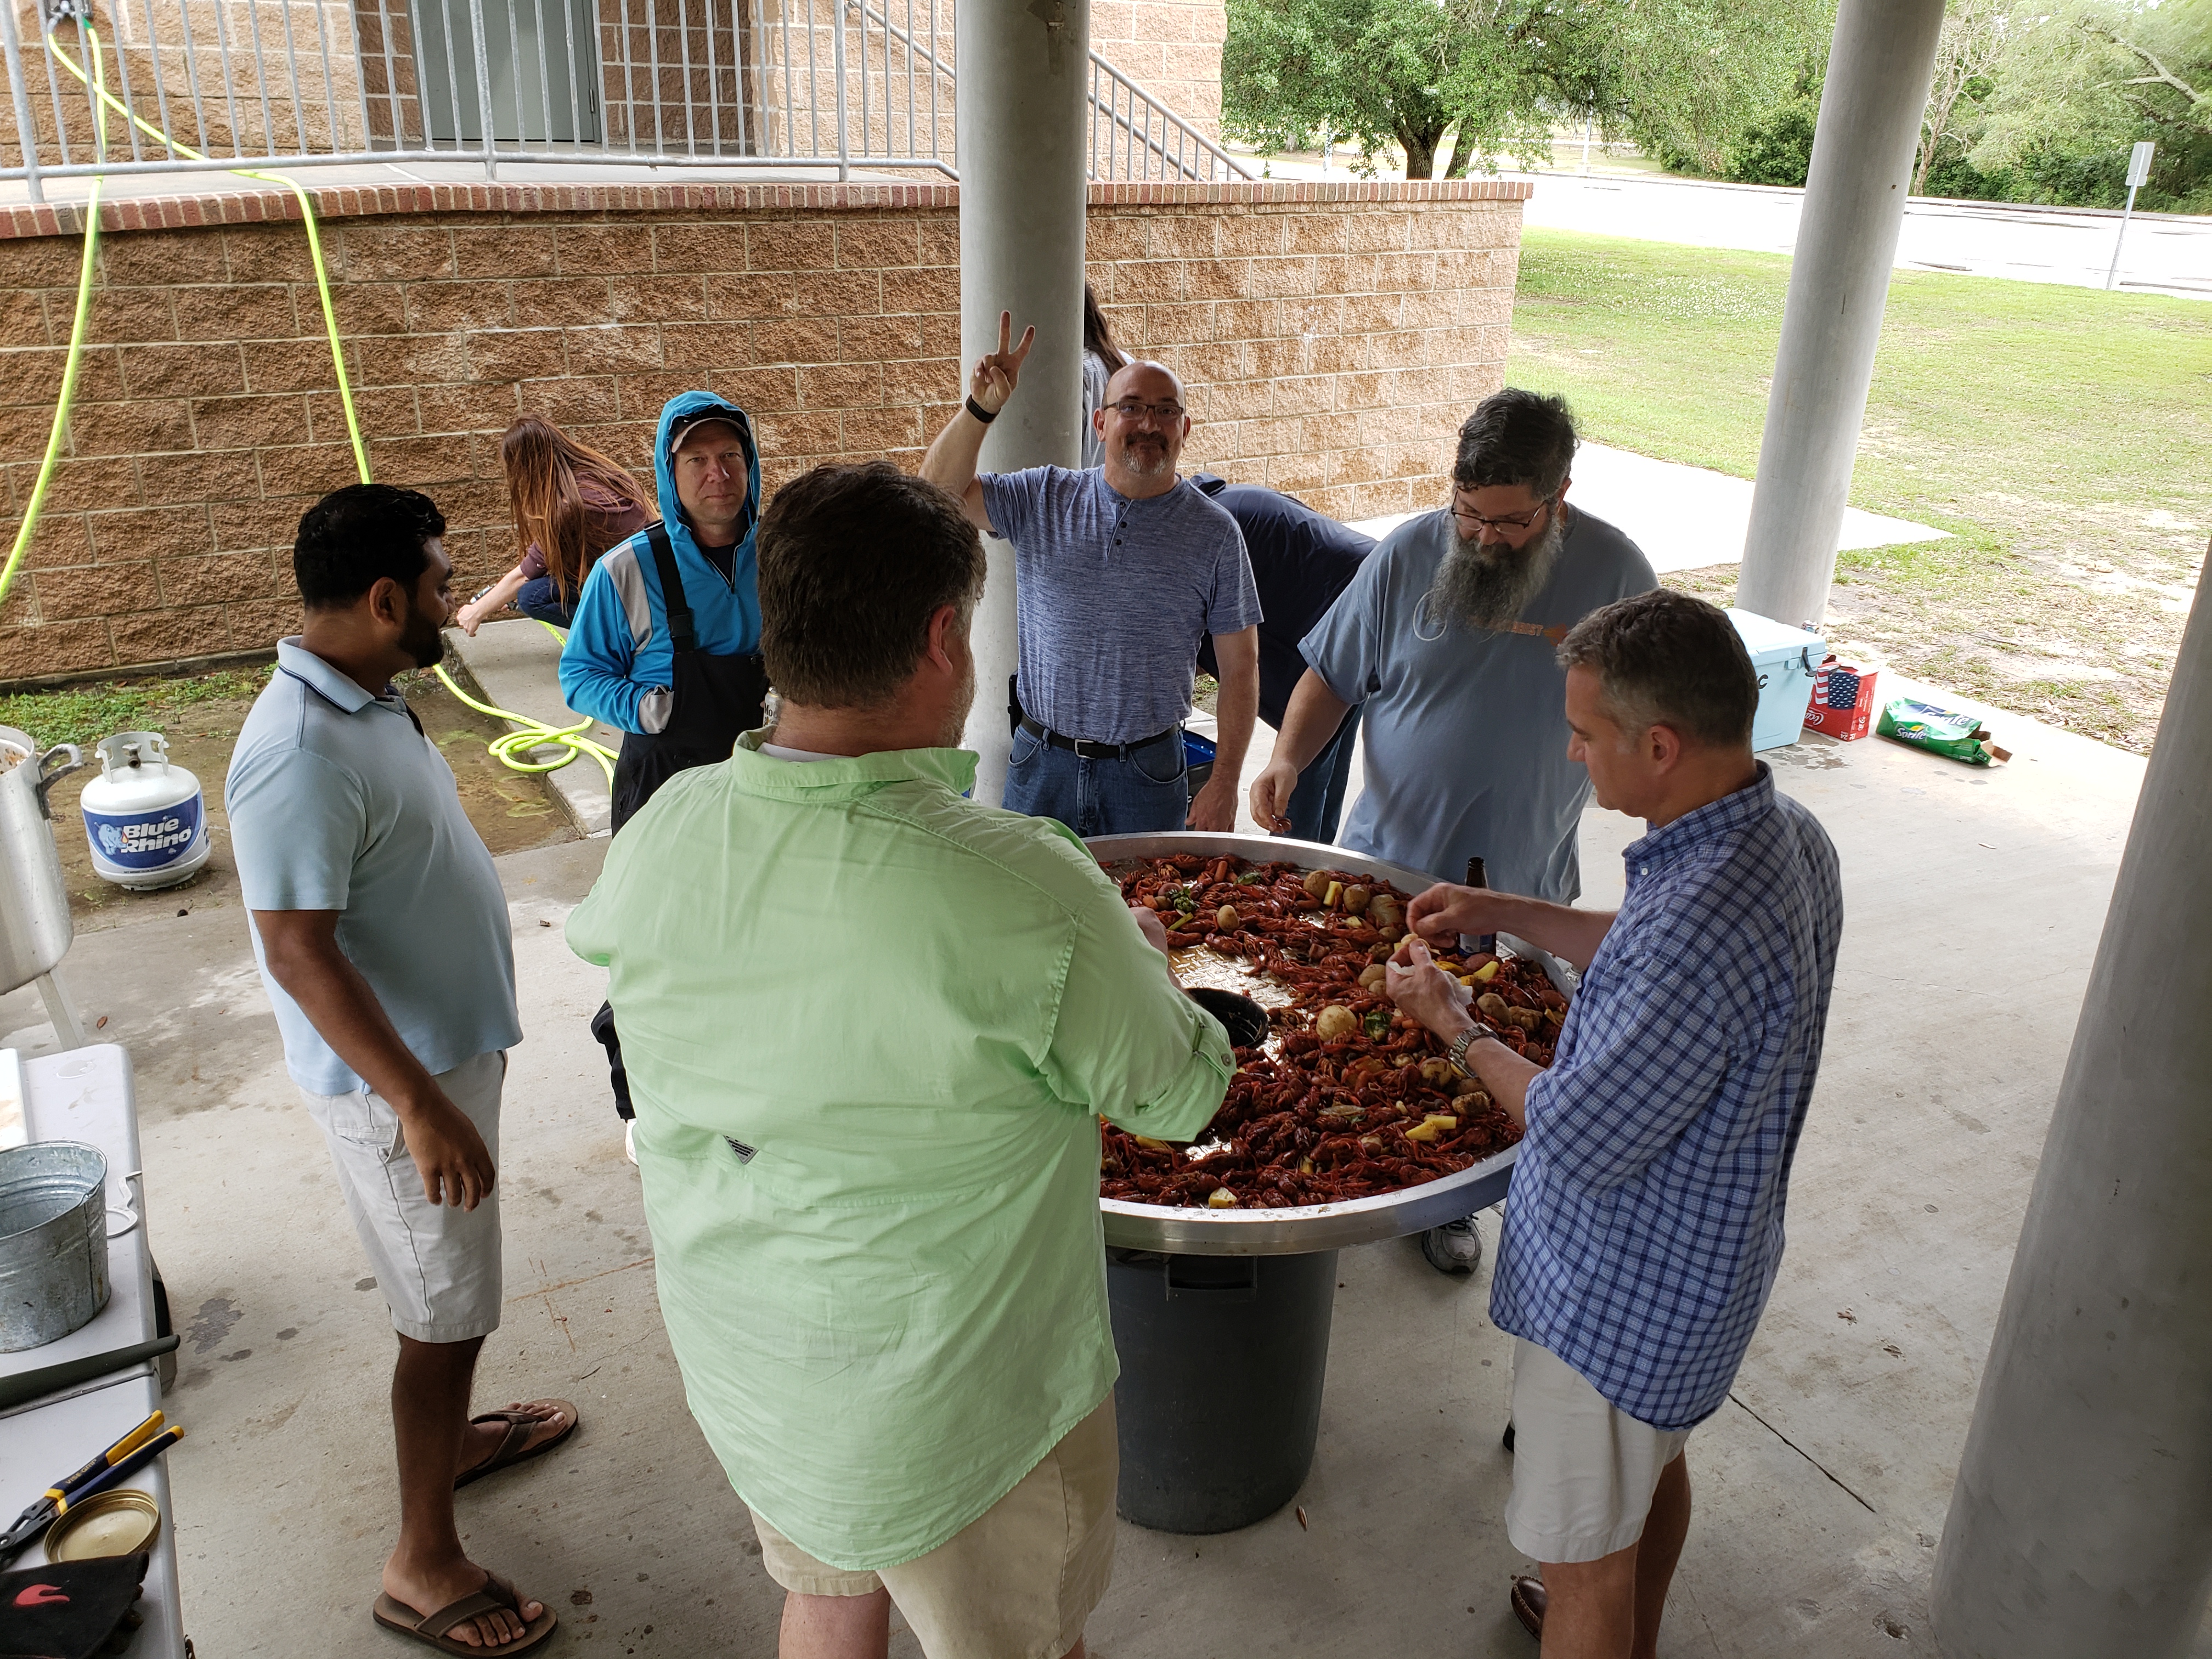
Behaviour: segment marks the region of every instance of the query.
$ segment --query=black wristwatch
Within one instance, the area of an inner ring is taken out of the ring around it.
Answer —
[[[1499,1036],[1497,1030],[1479,1019],[1455,1041],[1449,1052],[1449,1062],[1462,1077],[1474,1079],[1476,1075],[1468,1065],[1465,1057],[1468,1048],[1474,1042],[1487,1038],[1494,1040]]]

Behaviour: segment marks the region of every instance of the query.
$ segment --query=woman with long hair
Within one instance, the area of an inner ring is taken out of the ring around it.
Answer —
[[[1103,444],[1092,416],[1103,402],[1106,386],[1112,374],[1130,361],[1115,342],[1088,280],[1084,286],[1084,356],[1082,368],[1083,416],[1081,425],[1082,465],[1085,469],[1099,466],[1103,460]]]
[[[501,438],[501,451],[517,539],[526,547],[520,562],[462,608],[455,623],[472,637],[482,623],[511,604],[525,615],[563,628],[569,626],[585,576],[601,555],[654,520],[651,500],[632,475],[605,454],[576,441],[540,416],[525,415]]]

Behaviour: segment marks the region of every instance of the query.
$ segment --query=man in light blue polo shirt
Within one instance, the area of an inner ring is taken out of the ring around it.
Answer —
[[[225,786],[226,804],[252,939],[294,1079],[331,1150],[344,1196],[399,1336],[392,1395],[400,1476],[401,1528],[373,1611],[379,1624],[422,1637],[447,1636],[490,1654],[521,1653],[551,1632],[554,1615],[465,1556],[454,1526],[454,1488],[550,1449],[574,1430],[577,1414],[566,1401],[541,1400],[469,1419],[470,1384],[483,1337],[500,1322],[501,1284],[495,1164],[505,1051],[520,1040],[508,914],[491,856],[461,807],[453,775],[391,680],[441,659],[451,596],[442,514],[418,492],[359,484],[329,495],[302,518],[294,554],[306,632],[280,643],[277,669],[243,726]]]
[[[971,524],[1014,545],[1019,629],[1017,721],[1003,805],[1012,811],[1056,818],[1081,835],[1234,829],[1241,771],[1259,707],[1258,594],[1237,520],[1175,471],[1190,424],[1179,379],[1160,364],[1133,362],[1115,372],[1093,418],[1106,458],[1099,469],[1080,471],[1054,466],[979,476],[975,469],[985,433],[1012,394],[1035,331],[1010,349],[1011,317],[1001,313],[1000,349],[979,362],[967,400],[929,448],[920,473],[961,499]],[[1193,706],[1194,666],[1200,641],[1211,637],[1218,665],[1217,750],[1211,777],[1194,799],[1188,790],[1182,725]]]

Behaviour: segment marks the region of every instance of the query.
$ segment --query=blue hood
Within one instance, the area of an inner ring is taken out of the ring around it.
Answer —
[[[664,404],[655,435],[654,476],[664,523],[692,614],[696,647],[713,656],[757,652],[761,634],[755,543],[762,493],[758,446],[749,419],[738,407],[708,392],[684,392]],[[560,681],[568,707],[630,733],[661,731],[673,678],[673,648],[667,632],[665,599],[647,535],[643,532],[607,550],[586,578],[561,659]],[[740,431],[750,456],[746,503],[729,579],[705,560],[695,531],[684,518],[669,453],[671,430],[681,419],[708,410],[722,412]]]
[[[758,445],[746,413],[733,403],[705,391],[690,391],[677,395],[664,404],[657,426],[653,460],[657,495],[671,541],[696,559],[701,557],[696,537],[684,518],[673,477],[670,445],[672,429],[678,420],[708,409],[726,410],[732,416],[750,455],[747,500],[735,562],[740,571],[751,566],[761,501],[761,477]]]

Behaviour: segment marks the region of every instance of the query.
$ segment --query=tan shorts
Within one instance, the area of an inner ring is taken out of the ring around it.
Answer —
[[[877,1571],[842,1570],[820,1562],[799,1548],[757,1512],[751,1515],[768,1573],[778,1585],[800,1595],[859,1597],[884,1588],[914,1632],[927,1659],[1060,1659],[1073,1647],[1111,1579],[1119,1451],[1111,1395],[997,1504],[946,1542],[908,1563]]]
[[[1662,1472],[1684,1449],[1690,1431],[1662,1431],[1619,1411],[1566,1363],[1538,1345],[1516,1339],[1511,1406],[1515,1437],[1513,1486],[1506,1509],[1507,1534],[1516,1549],[1540,1563],[1574,1564],[1595,1561],[1638,1542]]]
[[[498,1191],[487,1194],[473,1211],[429,1201],[393,1107],[373,1091],[324,1096],[302,1090],[311,1115],[325,1134],[356,1231],[398,1333],[422,1342],[449,1343],[483,1336],[497,1328],[501,1316],[502,1270]],[[506,1063],[504,1051],[489,1051],[435,1077],[436,1083],[476,1127],[497,1168],[499,1112]]]

